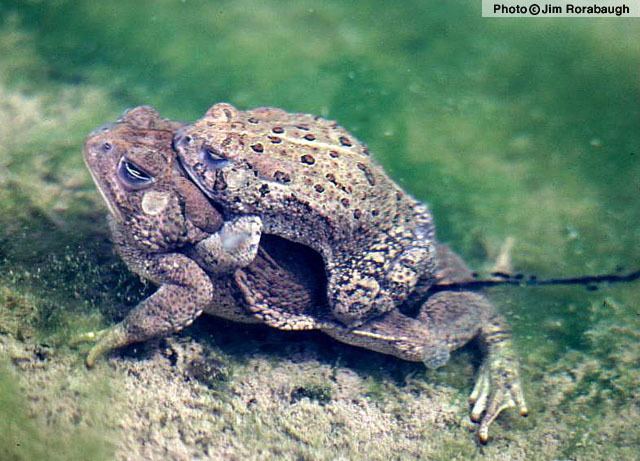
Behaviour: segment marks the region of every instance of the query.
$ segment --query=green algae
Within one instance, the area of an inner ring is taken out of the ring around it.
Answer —
[[[242,107],[271,105],[333,117],[369,144],[375,156],[401,185],[432,206],[441,239],[451,244],[478,270],[487,269],[506,237],[514,236],[513,269],[540,277],[604,273],[633,269],[640,259],[640,105],[638,22],[627,20],[482,20],[478,6],[457,0],[436,5],[404,1],[402,7],[382,1],[358,2],[153,1],[104,3],[59,1],[2,2],[0,17],[0,333],[25,341],[63,344],[72,334],[112,323],[149,292],[112,254],[102,217],[104,210],[79,155],[83,138],[94,127],[113,119],[128,106],[152,103],[168,118],[195,119],[214,101],[225,100]],[[500,418],[492,445],[479,449],[464,427],[465,399],[472,385],[472,350],[456,355],[447,368],[434,374],[410,364],[341,346],[314,336],[285,336],[212,323],[215,336],[229,327],[233,333],[226,346],[213,341],[215,353],[228,356],[235,375],[218,393],[252,377],[252,357],[258,354],[266,377],[294,369],[288,361],[290,342],[308,341],[322,349],[320,369],[353,370],[354,398],[366,398],[369,420],[350,426],[353,410],[340,407],[343,397],[327,382],[312,379],[312,367],[304,367],[276,403],[239,420],[234,416],[247,410],[229,394],[220,404],[216,429],[227,435],[236,454],[328,459],[336,453],[348,458],[367,457],[366,446],[379,454],[438,459],[500,458],[523,459],[632,459],[640,445],[635,427],[640,423],[638,283],[590,292],[574,287],[492,289],[489,294],[513,325],[515,346],[523,358],[523,374],[532,416],[525,422],[511,415]],[[0,414],[20,428],[0,439],[0,450],[18,456],[12,439],[19,429],[38,441],[21,459],[36,459],[53,430],[34,422],[27,403],[16,397],[19,369],[2,374]],[[434,435],[426,424],[417,429],[408,422],[407,398],[440,393],[457,407],[442,433]],[[390,416],[398,443],[373,447],[364,426],[377,424],[384,413]],[[74,443],[54,443],[54,453],[75,453]],[[311,417],[317,420],[304,434],[297,427]],[[432,441],[421,444],[402,433]],[[62,348],[63,357],[80,355]]]
[[[0,364],[0,409],[3,416],[0,420],[0,452],[4,461],[29,461],[33,460],[70,461],[91,459],[95,460],[110,459],[113,452],[111,444],[97,431],[84,428],[80,429],[71,424],[67,424],[59,422],[51,423],[46,423],[42,417],[32,415],[20,389],[17,385],[17,379],[9,364],[3,360]]]

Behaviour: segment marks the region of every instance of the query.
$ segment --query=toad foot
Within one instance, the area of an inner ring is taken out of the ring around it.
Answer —
[[[475,386],[469,398],[469,402],[473,405],[471,416],[472,421],[481,423],[477,434],[481,443],[487,443],[489,436],[489,427],[502,411],[511,408],[517,407],[521,416],[527,416],[528,412],[519,377],[516,358],[510,347],[510,341],[504,339],[489,346],[489,355],[480,368]]]
[[[110,351],[129,344],[130,342],[122,324],[116,324],[113,327],[97,331],[93,331],[80,334],[71,340],[70,344],[73,346],[83,343],[95,343],[89,352],[84,362],[88,368],[92,368],[98,359]]]

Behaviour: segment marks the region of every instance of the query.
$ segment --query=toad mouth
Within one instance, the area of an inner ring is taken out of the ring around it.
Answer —
[[[119,210],[116,209],[108,197],[103,188],[103,186],[96,176],[94,172],[87,162],[85,157],[85,163],[90,174],[96,187],[107,207],[110,213],[118,223],[123,221],[122,215]]]
[[[194,182],[197,187],[209,200],[212,205],[222,216],[226,216],[225,210],[223,208],[215,199],[212,194],[208,191],[202,185],[202,181],[199,174],[196,173],[190,166],[186,164],[178,157],[178,161],[175,164],[176,169],[184,176]]]
[[[183,162],[183,161],[178,155],[178,161],[176,164],[177,168],[185,175],[196,184],[201,191],[209,198],[213,198],[210,192],[209,192],[204,188],[202,183],[202,179],[199,174],[196,173],[191,166]]]

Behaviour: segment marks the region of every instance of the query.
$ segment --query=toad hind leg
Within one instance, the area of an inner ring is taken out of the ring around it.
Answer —
[[[526,416],[528,411],[520,383],[518,360],[512,348],[510,333],[506,324],[485,297],[472,292],[451,292],[438,292],[430,298],[423,305],[417,318],[410,318],[395,310],[371,320],[356,328],[336,327],[322,330],[342,342],[388,354],[410,361],[422,361],[429,369],[438,368],[446,364],[452,351],[477,338],[483,348],[485,357],[477,374],[476,383],[469,399],[472,405],[471,418],[474,422],[479,422],[478,437],[483,444],[489,439],[489,427],[502,411],[509,408],[517,407],[521,416]]]
[[[528,412],[518,373],[518,361],[513,351],[509,334],[505,329],[502,321],[499,317],[494,319],[488,326],[484,328],[480,338],[487,350],[487,357],[479,369],[476,383],[469,399],[472,406],[471,419],[475,422],[480,422],[478,436],[481,442],[486,443],[489,437],[489,427],[503,410],[516,407],[521,416],[527,416]]]
[[[327,271],[329,275],[328,294],[335,316],[346,325],[354,326],[359,325],[374,317],[390,311],[399,306],[414,290],[421,279],[434,271],[432,265],[434,250],[431,240],[417,232],[410,232],[400,228],[394,230],[395,234],[386,242],[377,242],[358,255],[346,250],[338,252],[341,258],[328,264]]]
[[[417,318],[408,317],[395,310],[371,320],[356,328],[334,328],[324,331],[338,340],[412,361],[421,361],[429,368],[437,368],[446,364],[452,351],[477,338],[484,350],[484,359],[477,375],[476,383],[469,399],[472,404],[471,419],[480,422],[478,437],[483,444],[488,440],[490,426],[499,414],[507,408],[517,407],[522,416],[528,413],[520,382],[517,358],[512,348],[510,332],[505,321],[486,298],[479,294],[471,292],[443,291],[430,296],[421,306]],[[437,245],[438,263],[436,279],[440,283],[454,283],[473,279],[471,272],[459,256],[444,245]]]
[[[440,292],[431,297],[423,306],[418,317],[436,337],[424,350],[422,359],[427,366],[442,365],[443,351],[456,349],[475,337],[479,340],[485,354],[484,360],[478,372],[476,383],[469,400],[473,405],[470,419],[480,423],[478,434],[480,441],[485,444],[488,439],[490,426],[502,411],[509,408],[517,407],[521,416],[526,416],[528,412],[520,382],[518,359],[513,350],[510,332],[504,319],[496,313],[492,305],[481,295],[471,292]]]
[[[445,292],[430,297],[422,307],[418,318],[432,327],[447,332],[446,340],[451,346],[451,350],[464,344],[473,337],[477,337],[485,353],[484,360],[478,371],[475,385],[469,399],[472,405],[471,420],[481,423],[477,435],[484,444],[488,439],[488,431],[491,424],[503,410],[514,407],[518,408],[520,415],[526,416],[528,412],[519,377],[518,359],[513,350],[510,330],[504,318],[497,313],[491,303],[482,295],[471,292]],[[473,280],[472,273],[461,258],[446,245],[437,244],[438,257],[436,279],[440,283],[457,283]],[[512,242],[508,241],[502,254],[507,255]],[[425,353],[424,361],[427,367],[430,363],[430,357]]]

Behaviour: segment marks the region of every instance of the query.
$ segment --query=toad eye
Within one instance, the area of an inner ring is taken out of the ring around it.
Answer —
[[[122,157],[118,165],[118,176],[123,183],[128,187],[134,189],[140,189],[152,183],[154,179],[151,175],[147,173],[141,168],[132,162]]]
[[[201,151],[201,155],[202,159],[207,166],[212,169],[221,169],[228,165],[230,161],[223,156],[221,152],[214,148],[209,146],[204,146]]]

